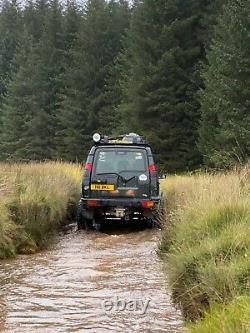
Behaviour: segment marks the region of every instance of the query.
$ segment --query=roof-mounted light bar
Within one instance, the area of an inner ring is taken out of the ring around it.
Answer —
[[[93,141],[97,144],[145,144],[143,145],[147,144],[147,142],[145,138],[135,133],[131,133],[117,136],[111,137],[106,136],[102,136],[98,133],[95,133],[93,136]]]

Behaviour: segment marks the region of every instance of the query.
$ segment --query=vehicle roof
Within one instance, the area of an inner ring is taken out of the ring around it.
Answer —
[[[94,154],[95,150],[99,148],[111,148],[128,149],[126,148],[135,149],[145,149],[148,153],[150,152],[151,154],[151,147],[147,144],[127,144],[129,143],[123,144],[110,144],[104,143],[106,144],[101,144],[95,145],[91,148],[90,153],[90,154]]]
[[[142,148],[149,147],[149,145],[147,144],[131,144],[127,143],[125,144],[121,144],[115,143],[117,144],[111,143],[106,143],[104,144],[98,144],[94,146],[97,147],[106,147],[110,148],[111,147],[128,148],[128,147],[131,148]]]

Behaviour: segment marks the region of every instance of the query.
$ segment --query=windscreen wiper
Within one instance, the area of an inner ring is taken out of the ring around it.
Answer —
[[[126,181],[126,179],[118,173],[114,172],[109,172],[105,173],[100,173],[96,174],[96,176],[107,175],[116,175],[117,177],[117,183],[119,178],[121,178],[125,183]]]
[[[119,173],[120,176],[124,179],[125,183],[127,183],[133,179],[137,177],[138,176],[134,176],[128,179],[125,178],[121,176],[121,173],[124,172],[135,172],[131,170],[121,170]]]
[[[138,176],[134,176],[128,179],[125,179],[126,184],[127,183],[133,179],[137,177]]]
[[[118,179],[117,177],[117,183],[119,178],[121,178],[123,181],[124,182],[126,183],[137,177],[138,176],[134,176],[128,179],[124,178],[121,174],[120,176],[120,173],[112,172],[109,172],[105,173],[100,173],[96,174],[96,176],[105,175],[111,175],[109,174],[113,175],[111,174],[117,175]]]

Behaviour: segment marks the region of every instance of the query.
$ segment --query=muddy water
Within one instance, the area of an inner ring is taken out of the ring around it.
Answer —
[[[32,333],[83,332],[103,333],[108,332],[183,332],[181,317],[171,304],[169,293],[164,286],[160,265],[156,255],[157,242],[160,235],[158,230],[126,230],[117,232],[113,231],[104,233],[92,232],[88,233],[71,230],[60,236],[59,243],[49,250],[32,256],[20,256],[16,260],[0,262],[0,332]]]

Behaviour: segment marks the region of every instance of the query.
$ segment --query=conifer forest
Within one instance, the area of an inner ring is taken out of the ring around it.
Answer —
[[[144,135],[152,145],[160,168],[169,172],[188,171],[203,167],[221,169],[229,168],[237,164],[245,164],[250,154],[250,0],[136,0],[132,3],[125,0],[90,0],[83,2],[72,0],[63,1],[55,0],[2,0],[0,10],[0,160],[5,161],[57,160],[74,161],[83,161],[90,146],[93,133],[98,132],[108,135],[113,135],[134,132]]]

